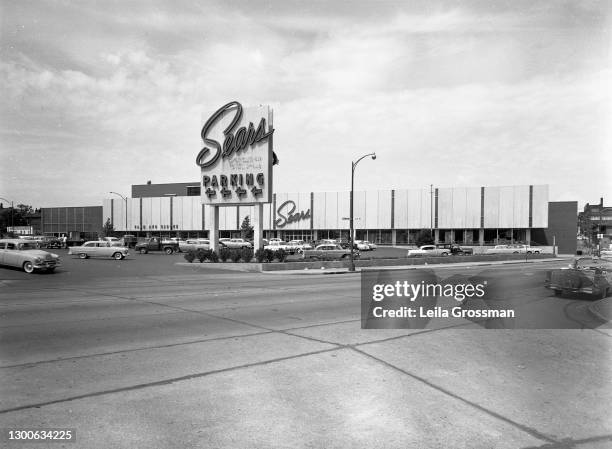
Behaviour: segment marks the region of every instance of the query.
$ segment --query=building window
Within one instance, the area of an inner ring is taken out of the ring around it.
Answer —
[[[188,186],[187,189],[187,196],[200,196],[201,194],[200,186]]]

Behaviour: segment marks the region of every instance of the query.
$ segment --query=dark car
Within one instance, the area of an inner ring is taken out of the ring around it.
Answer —
[[[551,270],[546,272],[545,283],[545,287],[552,290],[557,297],[567,293],[577,293],[588,294],[595,298],[605,298],[612,290],[612,262],[604,259],[600,259],[589,257],[575,259],[573,263],[567,268]]]
[[[435,246],[438,248],[443,249],[447,249],[449,250],[451,255],[472,255],[473,253],[473,249],[471,248],[466,248],[454,243],[446,243],[442,244],[439,244]]]
[[[61,240],[57,239],[50,239],[45,242],[44,245],[47,249],[51,249],[54,248],[58,249],[63,247],[63,243]]]

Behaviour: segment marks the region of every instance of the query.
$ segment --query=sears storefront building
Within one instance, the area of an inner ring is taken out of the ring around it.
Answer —
[[[422,230],[432,230],[437,242],[455,242],[468,245],[483,245],[498,242],[527,242],[550,245],[555,237],[557,245],[566,244],[575,246],[577,202],[548,202],[548,185],[524,185],[495,187],[466,187],[356,191],[354,197],[354,221],[357,239],[369,240],[377,243],[399,245],[414,244],[417,234]],[[204,237],[208,235],[209,205],[202,205],[200,186],[198,181],[191,183],[133,185],[131,199],[109,198],[103,200],[103,220],[110,218],[115,230],[140,236],[157,235],[188,237]],[[349,224],[350,191],[331,192],[275,193],[271,204],[264,204],[264,216],[263,223],[265,236],[285,239],[319,240],[326,238],[349,238]],[[245,217],[253,217],[253,206],[228,206],[219,208],[219,229],[222,237],[236,236]],[[564,243],[564,236],[570,239]]]

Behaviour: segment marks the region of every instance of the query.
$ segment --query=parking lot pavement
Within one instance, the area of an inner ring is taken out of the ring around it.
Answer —
[[[546,264],[500,265],[485,268],[507,285],[515,285],[520,298],[585,324],[582,330],[486,330],[469,323],[457,328],[419,329],[360,329],[360,274],[305,276],[175,270],[172,256],[135,257],[122,276],[115,276],[115,260],[83,265],[79,259],[64,266],[65,274],[31,276],[6,282],[0,292],[0,428],[76,428],[78,448],[192,448],[279,447],[483,448],[605,447],[612,442],[612,422],[606,409],[611,399],[610,335],[600,328],[591,328],[587,304],[572,298],[555,298],[541,285]],[[466,267],[443,268],[447,276]],[[61,447],[56,443],[39,443],[35,447]],[[21,442],[6,447],[27,447]]]

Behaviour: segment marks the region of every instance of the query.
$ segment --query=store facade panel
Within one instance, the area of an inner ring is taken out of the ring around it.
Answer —
[[[278,230],[311,230],[311,219],[313,212],[311,209],[311,194],[308,192],[300,193],[278,193],[274,196],[276,200],[274,204],[276,209],[273,212],[274,228]]]
[[[394,210],[394,229],[422,229],[429,228],[433,221],[432,209],[431,206],[433,199],[430,189],[395,189]]]
[[[549,224],[549,185],[534,185],[532,188],[532,213],[531,228],[548,228]]]

